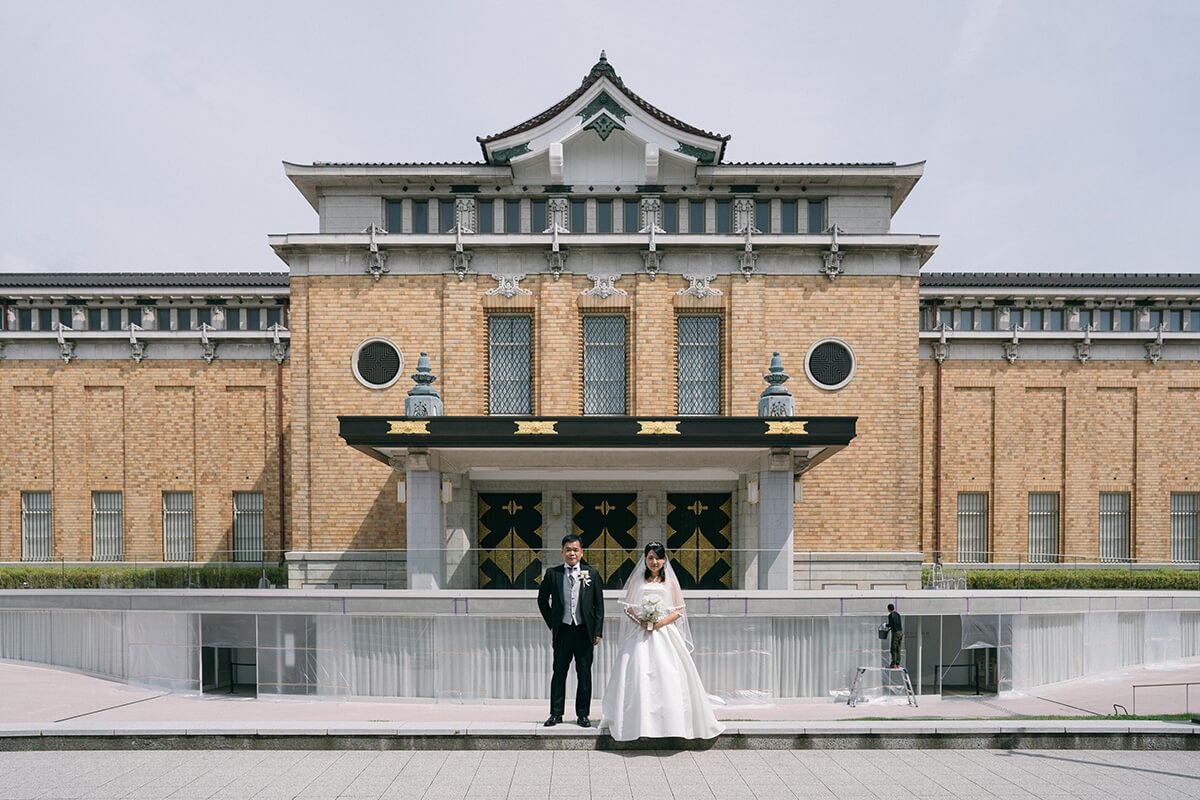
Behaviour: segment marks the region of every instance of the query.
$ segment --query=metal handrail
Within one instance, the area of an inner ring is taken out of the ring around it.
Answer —
[[[1137,689],[1142,688],[1149,688],[1179,686],[1185,686],[1185,704],[1184,713],[1190,713],[1190,685],[1200,685],[1200,681],[1193,681],[1191,682],[1176,682],[1141,684],[1136,684],[1132,685],[1132,704],[1131,702],[1132,715],[1136,716],[1137,712],[1136,707]]]

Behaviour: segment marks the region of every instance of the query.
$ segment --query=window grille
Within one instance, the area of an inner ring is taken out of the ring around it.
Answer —
[[[1171,526],[1171,562],[1196,562],[1198,558],[1198,545],[1200,538],[1200,493],[1192,493],[1172,492],[1170,498]]]
[[[264,501],[262,492],[234,492],[234,509],[233,540],[235,561],[261,561],[263,557],[264,527]]]
[[[48,491],[21,492],[22,530],[22,546],[21,557],[23,561],[46,561],[52,558],[52,494]]]
[[[93,561],[121,561],[123,553],[122,527],[122,492],[92,492],[92,515]]]
[[[1100,558],[1102,562],[1128,561],[1130,557],[1130,494],[1126,492],[1101,492],[1099,496],[1099,544]]]
[[[189,561],[193,559],[193,492],[162,492],[163,530],[163,553],[164,561]]]
[[[583,408],[584,414],[609,414],[620,415],[626,413],[626,365],[625,346],[626,321],[623,315],[584,315],[583,320],[584,350],[584,401]]]
[[[957,509],[958,533],[957,560],[961,563],[982,563],[988,561],[988,494],[984,492],[959,492]]]
[[[1050,563],[1059,561],[1059,492],[1029,492],[1028,497],[1028,560],[1032,563]]]
[[[720,317],[715,315],[682,315],[677,318],[678,356],[678,414],[720,414]]]
[[[488,320],[489,351],[488,356],[489,414],[532,414],[531,364],[532,358],[531,326],[532,317],[528,315],[491,315]]]

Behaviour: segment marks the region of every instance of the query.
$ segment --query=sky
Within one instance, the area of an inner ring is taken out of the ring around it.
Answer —
[[[732,135],[725,158],[734,161],[926,161],[925,174],[893,221],[893,232],[941,235],[927,270],[1009,271],[1200,272],[1186,233],[1200,214],[1200,46],[1200,2],[1013,1],[743,2],[440,2],[82,2],[0,0],[0,271],[274,270],[284,267],[267,245],[267,234],[316,231],[317,215],[284,176],[281,161],[479,161],[478,135],[496,133],[545,109],[575,89],[602,50],[630,88],[666,112],[702,128]]]

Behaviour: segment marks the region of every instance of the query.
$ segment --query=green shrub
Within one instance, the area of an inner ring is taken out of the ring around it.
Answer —
[[[149,567],[111,565],[99,566],[85,566],[23,565],[0,567],[0,589],[57,589],[61,588],[84,589],[210,588],[257,588],[263,573],[262,567],[255,565],[216,565]],[[287,585],[287,568],[279,566],[266,566],[266,578],[277,587]]]
[[[991,570],[951,570],[955,576],[966,574],[968,588],[984,590],[1039,589],[1053,590],[1074,589],[1115,589],[1181,591],[1200,588],[1200,579],[1194,570],[1163,568],[1151,570],[1132,570],[1116,568],[1085,568],[1081,569]],[[930,579],[930,570],[925,568],[922,577],[926,585]]]

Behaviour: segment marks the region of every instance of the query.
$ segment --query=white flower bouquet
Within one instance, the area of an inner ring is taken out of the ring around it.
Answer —
[[[667,611],[660,597],[646,597],[641,603],[628,607],[631,613],[647,631],[653,630],[654,623],[665,616]]]

